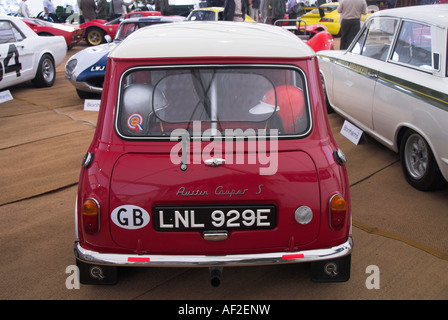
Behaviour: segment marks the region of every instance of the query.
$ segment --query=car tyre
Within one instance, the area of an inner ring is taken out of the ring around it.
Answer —
[[[37,87],[50,87],[54,85],[56,74],[56,70],[54,62],[52,57],[48,54],[44,54],[40,59],[38,67],[35,78],[32,80],[33,84]]]
[[[104,35],[105,37],[105,32],[98,28],[90,28],[88,29],[87,29],[85,38],[88,45],[93,46],[98,45],[104,42],[105,40]]]
[[[431,149],[429,145],[423,137],[418,133],[412,130],[408,130],[403,136],[400,147],[400,157],[404,174],[406,179],[410,185],[419,190],[424,191],[438,190],[446,184],[440,171]]]

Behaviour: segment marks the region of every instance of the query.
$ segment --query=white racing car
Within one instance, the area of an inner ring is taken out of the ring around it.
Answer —
[[[0,90],[24,82],[31,80],[36,87],[49,87],[53,85],[56,77],[56,66],[62,63],[67,51],[67,47],[65,39],[61,36],[49,37],[43,37],[39,36],[27,25],[20,19],[15,17],[4,15],[0,15]]]
[[[120,25],[113,42],[109,39],[108,43],[87,48],[73,55],[67,62],[65,66],[65,71],[66,77],[75,87],[78,95],[81,99],[96,98],[100,97],[102,92],[105,73],[106,71],[107,58],[111,50],[117,46],[124,39],[133,32],[144,27],[156,24],[172,22],[181,22],[186,18],[175,16],[170,17],[162,16],[151,16],[149,17],[131,18],[123,20]]]

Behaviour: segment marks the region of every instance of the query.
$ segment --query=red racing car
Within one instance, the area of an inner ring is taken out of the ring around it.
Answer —
[[[84,34],[84,28],[80,26],[76,26],[68,24],[54,23],[40,19],[36,18],[23,18],[22,20],[37,34],[41,36],[63,36],[66,41],[68,49],[70,49],[80,42],[83,38]]]
[[[109,35],[113,39],[118,29],[119,24],[123,18],[120,17],[110,21],[109,22],[105,20],[99,19],[94,20],[84,23],[79,26],[85,30],[84,37],[87,43],[92,46],[100,44],[105,42],[105,35]]]
[[[113,39],[114,39],[118,29],[118,26],[123,19],[124,18],[120,17],[115,19],[108,22],[108,21],[100,19],[92,20],[92,21],[81,24],[80,27],[85,29],[85,39],[88,44],[92,46],[98,45],[106,42],[105,35],[109,35]],[[126,15],[125,19],[133,17],[156,16],[161,16],[162,14],[158,11],[134,11],[136,12],[131,12]]]

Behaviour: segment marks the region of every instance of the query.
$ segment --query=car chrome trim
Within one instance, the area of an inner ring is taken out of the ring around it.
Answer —
[[[212,230],[210,231],[205,231],[203,232],[203,236],[204,240],[211,241],[222,241],[227,239],[228,237],[228,231],[224,230],[223,231],[219,230]]]
[[[209,166],[214,167],[216,167],[225,164],[225,159],[219,158],[212,158],[204,160],[204,163]]]
[[[246,266],[308,262],[333,259],[345,256],[352,252],[353,244],[351,235],[343,244],[329,248],[299,251],[294,252],[282,251],[269,253],[249,254],[215,255],[161,255],[143,254],[145,255],[128,254],[102,253],[84,249],[79,242],[75,242],[74,246],[74,250],[76,258],[86,263],[116,266],[128,266],[165,267],[169,266],[174,267],[190,267],[223,266]]]

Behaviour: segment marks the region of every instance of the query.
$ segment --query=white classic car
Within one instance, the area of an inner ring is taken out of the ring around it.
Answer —
[[[33,84],[38,87],[48,87],[53,85],[56,77],[56,67],[63,62],[67,51],[67,47],[65,39],[61,36],[47,37],[39,36],[27,25],[20,19],[15,17],[4,15],[0,15],[0,89],[6,88],[32,79]]]
[[[371,16],[346,51],[322,51],[318,52],[321,75],[327,98],[327,107],[333,110],[394,151],[399,152],[405,177],[412,186],[420,190],[433,190],[444,186],[448,177],[448,75],[447,55],[448,5],[426,5],[384,10],[376,13]]]

